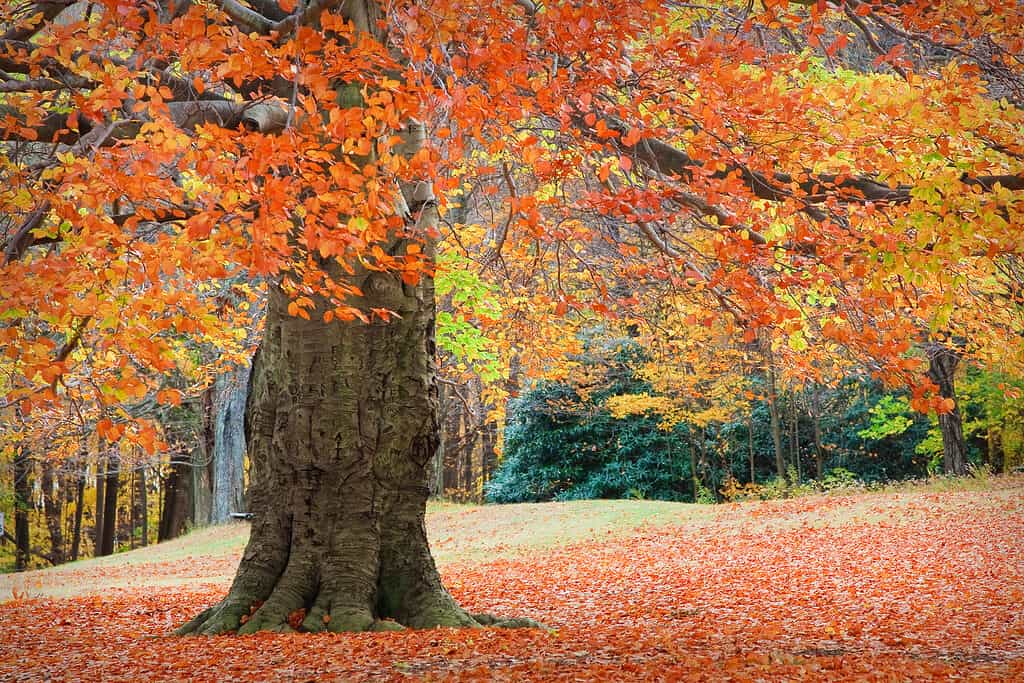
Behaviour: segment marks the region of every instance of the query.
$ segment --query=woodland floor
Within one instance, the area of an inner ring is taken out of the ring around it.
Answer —
[[[430,533],[446,585],[469,610],[533,617],[550,630],[442,630],[377,634],[272,635],[175,638],[168,632],[225,593],[245,539],[246,525],[213,528],[148,549],[0,579],[0,669],[0,680],[445,680],[977,680],[1024,680],[1024,477],[1015,477],[886,492],[713,506],[633,501],[604,501],[485,507],[439,505],[431,507]]]

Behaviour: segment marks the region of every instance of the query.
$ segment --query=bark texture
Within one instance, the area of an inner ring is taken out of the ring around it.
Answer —
[[[158,541],[170,540],[179,536],[185,531],[187,525],[191,518],[192,504],[192,489],[191,454],[184,452],[180,452],[173,455],[168,474],[164,482],[164,501],[158,528]]]
[[[231,512],[242,512],[246,509],[243,501],[244,461],[246,445],[244,425],[249,368],[245,367],[219,376],[215,379],[214,395],[213,494],[211,522],[218,523],[229,521]]]
[[[260,630],[350,631],[480,625],[479,621],[459,607],[443,587],[429,550],[424,522],[429,464],[438,447],[437,396],[434,380],[433,285],[426,277],[416,286],[406,285],[395,274],[365,274],[362,307],[391,309],[401,316],[386,323],[324,323],[317,311],[307,320],[287,315],[288,296],[280,290],[271,293],[264,337],[254,368],[248,419],[253,480],[250,497],[254,517],[250,539],[228,597],[178,630],[182,633],[254,632]],[[502,625],[527,625],[522,619]]]

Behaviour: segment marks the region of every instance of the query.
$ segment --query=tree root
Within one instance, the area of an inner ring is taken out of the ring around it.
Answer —
[[[470,614],[456,606],[454,611],[441,609],[435,605],[418,611],[413,623],[405,624],[389,619],[376,618],[370,611],[350,608],[326,609],[321,603],[312,607],[307,614],[304,610],[297,610],[283,617],[268,611],[258,602],[247,604],[229,595],[220,603],[207,609],[174,631],[174,635],[218,635],[236,632],[240,635],[250,634],[262,631],[283,633],[300,632],[386,632],[401,631],[411,628],[417,629],[450,627],[459,628],[546,628],[537,621],[525,617],[505,618],[486,613]]]

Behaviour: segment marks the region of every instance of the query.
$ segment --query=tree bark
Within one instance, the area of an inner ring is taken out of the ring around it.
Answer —
[[[158,538],[160,542],[178,537],[183,533],[188,522],[191,518],[192,502],[192,488],[191,455],[186,452],[180,452],[172,455],[172,460],[169,471],[164,483],[164,503],[158,529]]]
[[[798,482],[802,480],[802,466],[800,454],[799,427],[799,415],[795,392],[791,392],[790,409],[790,440],[792,460],[795,465],[797,478]]]
[[[14,484],[15,559],[15,571],[23,571],[27,569],[31,552],[29,524],[29,512],[31,504],[31,487],[30,483],[31,463],[28,455],[22,447],[15,451],[13,462]]]
[[[956,397],[954,379],[955,373],[961,357],[955,348],[939,344],[931,344],[926,349],[929,361],[928,376],[939,386],[940,396],[954,401],[953,410],[937,415],[942,437],[943,449],[943,468],[946,475],[962,476],[967,474],[967,451],[963,433],[962,417]]]
[[[220,523],[230,520],[230,513],[244,511],[243,499],[245,440],[244,417],[247,400],[247,391],[249,368],[245,367],[216,377],[214,388],[213,494],[211,522]]]
[[[189,470],[191,477],[190,483],[192,507],[189,518],[198,526],[204,526],[211,523],[214,500],[215,467],[214,462],[216,441],[215,436],[215,390],[211,388],[202,394],[200,406],[200,427],[198,437],[198,448],[194,449]]]
[[[216,608],[184,628],[209,633],[225,631],[288,630],[289,616],[304,610],[302,629],[342,631],[388,628],[387,618],[411,627],[468,626],[477,623],[443,590],[428,548],[424,524],[428,463],[437,451],[438,432],[433,361],[433,285],[426,279],[413,288],[391,274],[373,273],[362,284],[366,308],[386,308],[402,315],[386,323],[325,323],[317,311],[309,321],[287,315],[288,296],[278,289],[271,293],[263,342],[254,371],[250,455],[255,470],[250,499],[254,518],[250,540],[228,597]]]

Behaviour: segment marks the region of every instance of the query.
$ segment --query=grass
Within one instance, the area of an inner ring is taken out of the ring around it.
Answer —
[[[754,519],[756,528],[763,532],[804,527],[817,528],[861,524],[881,524],[918,519],[930,509],[923,501],[939,493],[965,494],[986,491],[986,496],[974,498],[972,505],[996,509],[1009,504],[1020,492],[1024,476],[951,479],[946,478],[894,485],[877,491],[836,492],[783,500],[707,505],[641,500],[591,500],[533,504],[477,505],[431,502],[428,507],[428,533],[437,565],[468,564],[521,557],[582,542],[627,537],[643,530],[677,525],[692,530],[713,529],[721,533],[749,529]],[[22,574],[0,574],[0,602],[18,596],[41,597],[70,597],[100,593],[108,589],[229,584],[248,537],[248,523],[237,522],[195,530],[178,539],[106,557],[88,559]]]

